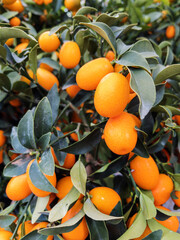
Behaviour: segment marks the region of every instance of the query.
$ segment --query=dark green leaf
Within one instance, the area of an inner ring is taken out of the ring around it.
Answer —
[[[37,230],[33,231],[27,234],[20,239],[23,240],[33,240],[31,239],[36,240],[47,240],[47,237],[49,236],[42,235],[37,232]]]
[[[52,119],[53,123],[54,123],[57,117],[59,112],[60,96],[58,90],[57,84],[54,84],[54,85],[50,90],[48,93],[47,97],[49,101],[52,111]]]
[[[18,153],[28,153],[29,151],[30,150],[26,148],[20,143],[17,133],[17,127],[13,127],[11,133],[11,137],[10,135],[11,139],[11,144],[14,150]]]
[[[22,25],[23,23],[29,30],[28,29],[29,34],[33,35],[35,38],[37,36],[37,32],[35,28],[30,24],[24,21],[22,21]]]
[[[82,23],[82,25],[84,25],[90,28],[95,31],[108,42],[114,52],[115,53],[116,53],[117,47],[116,40],[114,35],[111,29],[108,25],[104,23],[97,22],[95,23]]]
[[[4,61],[6,61],[6,57],[7,53],[6,52],[6,48],[1,45],[0,46],[0,57],[2,57]]]
[[[29,54],[29,65],[34,74],[36,74],[37,68],[37,49],[39,46],[37,43],[31,50]]]
[[[25,82],[21,81],[17,81],[13,84],[12,89],[14,91],[26,93],[29,92],[30,94],[31,90],[32,89],[30,89],[28,84]]]
[[[134,44],[134,46],[130,49],[137,52],[141,54],[143,57],[148,58],[154,57],[158,57],[158,56],[152,46],[150,42],[150,41],[147,40],[147,39],[144,39],[140,40]]]
[[[119,13],[114,14],[116,15],[112,15],[105,13],[100,14],[96,19],[96,22],[102,22],[108,25],[109,26],[115,25],[117,22],[118,21],[122,19],[127,16],[129,15],[127,13],[123,13],[119,12]]]
[[[41,157],[41,161],[40,161],[39,165],[41,169],[44,174],[51,175],[51,177],[54,173],[55,169],[54,163],[54,159],[53,156],[51,152],[51,149],[50,148],[48,149],[42,153]]]
[[[100,142],[102,133],[101,130],[101,129],[96,128],[90,133],[79,141],[74,143],[71,145],[65,148],[61,148],[60,151],[62,151],[75,154],[82,154],[86,153],[90,151]]]
[[[80,22],[84,22],[87,23],[91,22],[89,18],[83,15],[75,15],[73,18],[78,21]]]
[[[154,82],[152,78],[146,71],[138,69],[134,69],[130,68],[131,76],[131,84],[130,82],[131,87],[137,94],[140,101],[139,111],[141,119],[143,119],[148,113],[154,104],[154,103],[156,99],[156,92]]]
[[[165,90],[165,84],[158,84],[160,85],[156,85],[156,100],[154,104],[154,106],[155,106],[160,103],[164,96]]]
[[[134,147],[133,152],[139,156],[140,156],[144,158],[148,158],[149,156],[149,154],[145,146],[142,142],[139,137],[138,138],[135,148]]]
[[[160,83],[169,78],[172,78],[180,74],[180,64],[174,64],[169,66],[168,66],[160,72],[159,73],[156,77],[155,79],[155,83],[157,84]]]
[[[51,136],[51,133],[49,132],[41,136],[37,143],[37,146],[43,150],[44,152],[46,149],[49,145],[50,140]]]
[[[5,89],[9,91],[11,88],[11,83],[9,79],[5,74],[1,73],[0,74],[0,89],[3,90]]]
[[[126,33],[131,30],[135,27],[136,27],[137,24],[131,24],[129,25],[124,25],[120,27],[115,26],[111,27],[112,30],[116,38],[123,36],[124,34],[128,34]]]
[[[162,238],[162,234],[163,234],[162,230],[158,230],[156,231],[151,233],[147,236],[144,238],[142,239],[145,240],[161,240]]]
[[[32,182],[36,187],[44,191],[57,193],[58,192],[55,188],[49,181],[45,176],[41,170],[39,165],[38,164],[36,160],[31,164],[29,171],[29,175]]]
[[[7,19],[10,19],[18,14],[18,12],[16,11],[6,11],[8,12],[4,12],[3,14],[0,14]]]
[[[157,141],[152,145],[148,147],[149,154],[150,153],[154,153],[158,152],[162,150],[166,144],[171,134],[171,132],[169,132],[164,134],[157,140],[159,141]]]
[[[98,10],[96,8],[87,6],[83,6],[85,7],[81,7],[76,13],[76,15],[85,15],[92,12],[96,12]]]
[[[92,92],[90,91],[80,90],[72,100],[72,102],[71,100],[72,104],[76,106],[77,107],[78,107],[92,96]]]
[[[17,129],[18,135],[18,137],[20,142],[24,147],[32,149],[35,149],[36,147],[35,139],[34,134],[34,122],[33,115],[31,109],[30,111],[29,109],[20,121],[18,125],[18,131]]]
[[[43,135],[51,131],[52,123],[52,112],[50,103],[47,97],[44,97],[38,104],[38,105],[35,112],[34,120],[34,124],[35,134],[37,138],[39,138]]]
[[[117,42],[117,52],[118,56],[120,56],[129,50],[132,46],[133,45],[127,45],[120,39],[118,39]]]
[[[53,27],[50,31],[50,35],[51,35],[58,32],[63,31],[66,29],[70,30],[69,29],[66,25],[60,25]]]
[[[3,171],[3,175],[7,177],[13,177],[21,175],[25,173],[26,173],[26,169],[28,164],[31,160],[35,158],[34,156],[30,156],[29,154],[24,154],[17,157],[17,158],[10,162],[6,165]]]
[[[20,57],[16,54],[13,52],[11,53],[12,57],[13,58],[15,63],[21,63],[26,59],[27,59],[28,56],[27,55],[25,56]]]
[[[109,240],[109,236],[108,231],[106,225],[104,221],[95,221],[95,220],[88,217],[86,217],[86,221],[90,232],[89,231],[90,237],[90,239],[93,240]]]

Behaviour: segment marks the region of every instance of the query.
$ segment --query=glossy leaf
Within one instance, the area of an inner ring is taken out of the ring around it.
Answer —
[[[6,57],[7,55],[6,48],[1,45],[0,46],[0,57],[3,58],[3,59],[6,63]]]
[[[95,221],[95,220],[88,217],[86,217],[86,221],[89,229],[90,239],[93,240],[93,239],[98,240],[109,240],[109,236],[107,227],[106,226],[104,221]]]
[[[0,89],[3,90],[5,89],[9,91],[11,88],[11,83],[8,77],[4,74],[0,73]]]
[[[37,162],[36,159],[31,165],[29,171],[29,175],[31,180],[33,184],[34,185],[41,190],[49,192],[53,192],[56,193],[58,192],[55,188],[49,181],[45,176],[40,168],[40,167]]]
[[[85,195],[86,191],[86,187],[87,175],[86,170],[84,165],[81,161],[80,158],[74,165],[71,170],[70,173],[71,179],[74,186],[81,194]]]
[[[55,168],[54,163],[54,159],[50,148],[47,149],[47,150],[43,152],[41,156],[41,160],[39,164],[40,167],[43,173],[51,176],[54,174]]]
[[[37,199],[35,208],[33,212],[31,220],[32,224],[33,224],[37,221],[41,214],[41,211],[42,213],[45,209],[49,200],[49,196],[45,196],[47,197],[38,197]]]
[[[43,150],[44,152],[46,149],[49,145],[50,140],[51,136],[51,132],[49,132],[41,136],[37,143],[37,146]]]
[[[37,49],[39,46],[37,43],[31,50],[29,54],[29,65],[34,74],[36,74],[37,68]]]
[[[50,31],[50,35],[51,35],[58,32],[63,31],[66,29],[67,29],[69,28],[65,25],[60,25],[53,27]]]
[[[73,18],[78,21],[82,23],[83,22],[87,23],[91,22],[89,18],[83,15],[75,15]]]
[[[117,49],[116,41],[115,37],[110,27],[104,23],[97,22],[95,23],[82,23],[82,25],[84,25],[90,28],[95,31],[102,37],[106,40],[113,50],[115,54]]]
[[[141,138],[138,138],[135,148],[134,147],[133,152],[137,154],[137,155],[142,157],[147,158],[149,157],[149,154],[146,147],[140,139]]]
[[[92,96],[92,92],[90,91],[80,90],[72,100],[73,101],[71,101],[74,106],[78,107]]]
[[[165,68],[156,76],[155,81],[156,84],[160,83],[169,78],[172,78],[178,75],[179,73],[180,75],[180,64],[173,64],[169,66],[168,66]]]
[[[14,150],[18,153],[28,153],[29,151],[30,150],[26,148],[20,143],[17,133],[17,129],[18,131],[17,127],[13,127],[11,133],[10,138],[11,136],[11,143]]]
[[[90,151],[100,142],[102,133],[101,131],[102,130],[98,128],[96,129],[95,129],[90,133],[79,141],[74,143],[67,147],[59,150],[62,151],[69,153],[77,154],[82,154],[86,153]],[[89,144],[90,143],[92,144]]]
[[[176,211],[169,211],[162,209],[161,209],[157,207],[156,208],[157,210],[164,214],[168,216],[176,216],[180,217],[180,212]]]
[[[34,122],[33,115],[31,110],[28,110],[21,120],[20,121],[18,125],[18,137],[20,142],[24,147],[32,149],[35,149],[36,147],[34,132]]]
[[[67,195],[54,206],[49,213],[49,218],[47,219],[51,222],[53,222],[63,218],[66,214],[70,205],[77,200],[80,195],[79,191],[74,187],[72,187],[72,188]]]
[[[102,22],[108,25],[109,26],[115,25],[117,22],[118,21],[122,19],[127,16],[129,15],[126,13],[120,13],[119,11],[119,13],[112,15],[105,13],[100,14],[96,19],[96,22]]]
[[[131,30],[135,27],[136,27],[137,24],[133,24],[135,23],[127,25],[126,24],[122,26],[119,27],[115,26],[111,27],[112,30],[116,38],[118,38],[124,35],[124,34],[128,34],[126,33]],[[140,27],[139,31],[141,29]]]
[[[157,141],[152,145],[148,147],[149,154],[150,153],[155,153],[161,151],[165,146],[171,134],[171,132],[169,132],[164,134],[157,140],[159,141]]]
[[[34,119],[34,126],[36,137],[39,138],[43,135],[51,131],[52,123],[52,113],[51,106],[47,97],[44,97],[39,103],[36,109]]]
[[[141,192],[140,195],[140,205],[142,209],[142,211],[144,215],[147,220],[155,217],[157,212],[156,209],[155,205],[154,207],[154,202],[146,195]]]
[[[146,71],[138,69],[132,69],[132,68],[130,69],[131,75],[131,84],[130,82],[131,87],[137,94],[140,101],[139,111],[141,119],[143,119],[148,113],[154,104],[156,99],[156,94],[154,82],[152,78]]]
[[[80,8],[76,13],[76,15],[85,15],[92,12],[96,12],[98,10],[96,8],[88,6],[84,6]]]
[[[13,223],[13,221],[17,218],[15,216],[7,215],[0,215],[0,227],[3,228],[7,227]]]
[[[38,240],[47,240],[47,236],[39,234],[36,229],[35,231],[33,231],[27,234],[20,239],[23,240],[33,240],[31,239]]]
[[[154,106],[155,106],[160,103],[164,96],[165,90],[165,84],[158,84],[160,85],[156,85],[156,100],[154,104]]]
[[[148,58],[154,57],[158,57],[158,56],[152,46],[150,42],[150,41],[147,40],[147,39],[143,39],[138,41],[133,45],[134,46],[130,49],[137,52],[141,54],[143,57]]]
[[[104,221],[115,220],[119,220],[123,218],[124,217],[118,217],[107,215],[103,213],[98,210],[97,209],[93,204],[90,199],[87,199],[84,204],[83,209],[86,215],[90,218],[97,221]]]
[[[161,240],[162,238],[162,230],[158,230],[156,231],[151,233],[147,236],[144,238],[142,239],[145,240]]]
[[[132,46],[133,45],[127,45],[120,39],[118,39],[117,42],[117,52],[118,56],[121,56],[122,55],[129,50]]]
[[[52,111],[52,119],[53,123],[54,123],[57,117],[59,112],[60,96],[58,90],[57,84],[54,84],[54,85],[50,90],[47,95],[47,97],[49,101]]]
[[[60,66],[58,62],[48,57],[45,57],[40,59],[40,63],[45,63],[54,69],[58,71],[60,70]]]

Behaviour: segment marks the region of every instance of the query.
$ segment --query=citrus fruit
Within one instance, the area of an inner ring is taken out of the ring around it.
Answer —
[[[132,239],[135,240],[141,240],[145,238],[145,237],[151,233],[151,231],[148,225],[147,225],[143,233],[140,237]],[[131,217],[130,217],[127,223],[127,227],[130,228],[130,227],[133,223],[137,215],[137,213],[136,213]]]
[[[73,41],[68,41],[64,43],[63,44],[60,49],[59,56],[60,63],[66,68],[69,69],[75,68],[79,63],[81,58],[81,54],[80,49],[77,43]]]
[[[37,224],[32,224],[30,220],[29,220],[25,221],[25,222],[20,224],[17,231],[18,237],[18,239],[21,239],[22,235],[23,232],[24,234],[25,235],[32,231],[32,230],[36,225]]]
[[[49,35],[50,31],[45,31],[47,32],[44,32],[40,35],[38,40],[40,48],[45,52],[52,52],[56,50],[60,45],[60,41],[58,37],[55,33],[51,35]]]
[[[10,240],[10,239],[12,236],[13,235],[12,232],[5,230],[0,230],[0,239],[3,240]]]
[[[92,203],[96,206],[99,211],[105,214],[110,215],[110,214],[119,201],[121,201],[121,199],[118,193],[112,189],[108,187],[96,187],[89,191],[90,196],[91,194],[91,199]]]
[[[173,190],[173,182],[169,176],[165,174],[161,174],[160,173],[158,182],[154,189],[152,189],[152,193],[154,198],[154,204],[157,206],[164,204],[169,198],[170,196],[170,194]]]
[[[49,195],[51,193],[46,191],[45,191],[38,188],[33,184],[30,178],[29,172],[31,164],[33,163],[34,159],[30,161],[28,165],[26,170],[27,180],[29,187],[34,194],[39,197],[44,197]],[[45,174],[44,175],[48,180],[55,188],[56,184],[56,175],[54,171],[54,174],[52,176]]]
[[[48,224],[48,222],[41,222],[37,224],[36,225],[31,231],[38,230],[42,228],[46,228]],[[48,236],[46,240],[53,240],[54,237],[52,236]]]
[[[18,11],[16,12],[20,13],[24,11],[24,6],[23,6],[21,1],[19,0],[17,0],[11,4],[4,4],[3,7],[11,11]]]
[[[167,27],[166,30],[166,36],[169,40],[170,39],[174,38],[176,30],[175,32],[175,26],[173,25],[171,25]]]
[[[44,0],[32,0],[38,5],[42,5],[44,2]]]
[[[49,199],[48,203],[46,207],[49,212],[51,209],[51,204],[54,200],[56,198],[56,194],[55,193],[51,193]]]
[[[10,24],[12,27],[15,26],[19,26],[21,24],[21,20],[17,17],[14,17],[10,19]]]
[[[51,72],[53,71],[53,68],[47,64],[45,63],[40,63],[40,68],[46,69],[47,70]]]
[[[71,180],[71,177],[70,176],[66,176],[66,177],[61,178],[57,183],[56,189],[58,190],[58,194],[57,192],[56,195],[59,199],[63,199],[69,192],[73,186],[73,184]]]
[[[25,77],[25,76],[21,76],[21,79],[20,80],[28,84],[29,86],[31,82],[28,78]],[[35,80],[35,76],[32,70],[31,69],[27,69],[27,72],[30,77]]]
[[[68,169],[72,168],[72,167],[75,163],[75,155],[73,154],[67,153],[64,163],[62,166],[64,168]]]
[[[63,238],[66,240],[85,240],[87,237],[89,233],[86,222],[85,217],[83,217],[82,221],[80,223],[76,228],[69,232],[63,233],[62,234]],[[62,219],[61,223],[63,223],[74,217],[78,212],[82,209],[83,205],[80,200],[77,200],[77,201],[73,206],[66,214]]]
[[[76,95],[81,89],[78,85],[72,85],[68,87],[67,86],[66,91],[70,97],[70,98],[74,98]]]
[[[6,136],[4,136],[4,131],[2,130],[0,130],[0,147],[1,147],[5,144],[6,140]]]
[[[55,85],[56,83],[59,88],[59,82],[56,76],[52,73],[47,70],[42,68],[38,68],[37,71],[37,80],[38,84],[42,86],[42,87],[48,91],[49,90],[53,87],[54,83]]]
[[[6,187],[6,193],[8,198],[12,200],[16,201],[24,199],[30,195],[32,193],[30,187],[29,187],[26,174],[21,174],[23,175],[16,176],[11,178]]]
[[[3,149],[1,149],[0,152],[0,164],[3,163]]]
[[[14,38],[9,38],[5,43],[6,45],[10,47],[11,46],[12,46],[14,42]]]
[[[12,4],[17,0],[2,0],[2,3],[6,5],[11,4]]]
[[[104,130],[104,138],[107,145],[111,151],[117,154],[122,155],[129,153],[133,150],[136,145],[137,141],[137,131],[135,130],[135,126],[136,124],[134,120],[129,113],[125,112],[124,112],[119,115],[119,116],[112,118],[109,119],[106,124]]]
[[[136,156],[130,163],[130,165],[131,173],[136,184],[143,189],[147,190],[151,190],[157,185],[159,178],[159,171],[157,166],[154,160],[150,155],[149,158],[145,158],[138,156]]]
[[[110,61],[113,61],[115,59],[115,55],[113,51],[111,50],[110,50],[106,53],[105,57]]]
[[[10,105],[14,107],[18,107],[21,106],[21,101],[17,98],[9,101]]]
[[[165,220],[160,220],[154,219],[165,227],[171,230],[172,231],[177,232],[177,231],[179,227],[179,221],[177,217],[176,216],[172,216],[170,217]],[[158,209],[158,208],[163,210],[170,211],[170,210],[163,206],[157,206],[157,211]]]
[[[92,90],[96,89],[97,86],[103,77],[109,73],[114,71],[114,70],[111,64],[107,58],[98,58],[93,60],[92,60],[83,65],[78,71],[76,77],[76,81],[79,87],[85,90]]]
[[[134,114],[130,114],[131,116],[135,121],[137,127],[140,128],[141,124],[141,120],[136,116]]]
[[[175,191],[175,196],[176,194],[177,199],[172,199],[173,201],[176,205],[176,206],[180,207],[180,191]]]
[[[44,0],[44,4],[47,5],[53,2],[53,0]]]
[[[28,45],[28,43],[26,42],[24,43],[22,43],[18,44],[15,48],[15,52],[16,50],[19,55],[23,50],[25,50]]]
[[[80,7],[80,0],[65,0],[64,3],[65,6],[68,10],[73,11],[77,11]]]
[[[104,77],[102,78],[97,87],[95,92],[94,99],[94,103],[96,111],[102,116],[107,117],[115,117],[121,114],[125,108],[128,102],[129,94],[129,86],[128,81],[122,74],[113,72],[108,74]]]

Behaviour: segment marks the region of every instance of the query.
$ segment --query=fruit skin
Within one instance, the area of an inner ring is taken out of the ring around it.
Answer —
[[[176,216],[172,216],[167,219],[162,221],[160,220],[154,219],[165,227],[175,232],[177,232],[177,231],[179,227],[179,221],[177,217]],[[158,208],[163,210],[170,211],[170,210],[163,206],[157,206],[157,210]]]
[[[38,40],[40,48],[44,51],[47,52],[52,52],[56,50],[60,45],[60,41],[56,34],[55,33],[51,35],[48,34],[51,32],[47,31],[45,32],[44,32],[40,35]]]
[[[14,201],[16,201],[24,199],[30,195],[32,193],[30,187],[29,187],[26,174],[24,174],[14,177],[11,178],[6,187],[6,193],[8,198]]]
[[[66,176],[66,177],[61,178],[57,183],[56,189],[58,190],[58,194],[57,192],[56,195],[59,199],[63,199],[69,192],[72,188],[73,186],[73,182],[72,184],[71,178],[70,176]]]
[[[0,147],[1,147],[5,144],[6,140],[6,137],[4,135],[4,131],[2,130],[0,130]]]
[[[3,163],[3,149],[1,149],[0,152],[0,164]]]
[[[66,87],[66,91],[70,97],[70,98],[74,98],[81,89],[78,85],[73,85],[69,86],[67,89]]]
[[[80,223],[76,228],[71,231],[66,233],[62,233],[63,238],[66,240],[85,240],[87,237],[89,233],[86,222],[85,217],[83,217],[82,221]],[[80,200],[77,200],[77,201],[73,206],[66,214],[62,219],[61,223],[63,223],[74,217],[78,212],[82,209],[83,205]]]
[[[11,4],[12,4],[17,1],[15,0],[2,0],[2,3],[6,5]]]
[[[53,71],[53,68],[47,64],[42,62],[41,64],[40,62],[40,68],[46,69],[47,70],[51,72]]]
[[[72,167],[75,163],[75,155],[73,154],[67,153],[66,157],[64,161],[64,164],[62,166],[63,168],[67,168],[68,169],[72,168]],[[59,162],[56,156],[53,148],[51,146],[51,150],[55,163],[56,164],[60,166]]]
[[[14,42],[14,38],[10,38],[4,43],[8,46],[12,46]]]
[[[19,55],[24,49],[27,49],[25,48],[29,45],[28,44],[27,42],[23,43],[18,44],[15,48],[15,52],[16,50]]]
[[[143,233],[140,237],[133,239],[134,240],[141,240],[145,238],[145,237],[151,233],[151,231],[148,225],[147,225]],[[130,217],[127,223],[127,227],[130,228],[130,227],[133,223],[137,215],[137,213],[136,213],[131,217]]]
[[[4,4],[3,7],[6,8],[11,11],[18,11],[16,12],[20,13],[24,11],[24,6],[23,6],[21,1],[20,0],[16,0],[14,3],[10,4]]]
[[[176,30],[175,29],[174,25],[171,25],[167,27],[166,32],[166,36],[169,40],[170,39],[174,38]]]
[[[80,49],[77,43],[72,41],[68,41],[64,43],[61,48],[59,54],[60,63],[66,68],[69,69],[75,68],[79,63],[81,58],[81,54]]]
[[[21,101],[17,98],[9,101],[10,105],[14,107],[18,107],[21,106]]]
[[[113,61],[115,59],[115,55],[113,51],[111,50],[110,50],[106,53],[105,57],[110,61]]]
[[[97,86],[101,80],[104,76],[111,72],[114,72],[114,70],[111,64],[107,58],[99,58],[92,60],[83,65],[78,71],[76,77],[76,81],[79,87],[85,90],[92,90],[96,89]]]
[[[20,19],[18,17],[14,17],[10,19],[10,24],[12,27],[15,26],[19,26],[21,23]]]
[[[136,145],[137,141],[137,136],[138,138],[137,132],[135,129],[136,124],[134,120],[129,113],[125,112],[123,112],[118,116],[114,118],[110,118],[107,122],[104,129],[104,138],[107,145],[111,151],[117,154],[122,155],[129,153],[133,150]]]
[[[55,83],[56,83],[59,88],[59,82],[56,76],[47,70],[42,68],[38,68],[37,71],[37,80],[38,84],[42,86],[42,87],[48,91],[52,88]]]
[[[35,159],[34,159],[30,161],[28,165],[26,170],[27,180],[29,186],[31,190],[36,196],[40,197],[44,197],[49,195],[50,193],[51,192],[44,191],[36,187],[32,182],[30,178],[29,172],[31,164],[32,164]],[[45,174],[44,175],[48,180],[55,188],[56,184],[56,175],[54,171],[54,174],[52,176]]]
[[[80,0],[65,0],[64,3],[65,6],[68,10],[73,11],[77,11],[80,7]]]
[[[159,178],[159,171],[157,166],[154,160],[150,155],[149,158],[145,158],[138,156],[137,155],[130,163],[130,165],[131,173],[133,177],[136,184],[143,189],[148,190],[152,190],[157,185]]]
[[[113,72],[108,74],[104,77],[102,78],[97,87],[95,92],[94,99],[94,103],[96,111],[102,116],[107,117],[116,117],[122,113],[126,106],[128,102],[129,94],[129,86],[128,81],[122,74]]]
[[[0,239],[3,240],[10,240],[11,236],[12,238],[13,233],[9,231],[4,230],[0,230]]]
[[[170,195],[170,194],[173,190],[173,182],[169,176],[165,174],[161,174],[160,173],[158,182],[155,188],[151,190],[154,198],[154,204],[157,206],[159,206],[163,204],[169,199]]]
[[[112,189],[108,187],[94,187],[89,193],[92,197],[91,199],[92,203],[96,206],[99,211],[105,214],[110,215],[110,214],[119,201],[121,201],[121,199],[118,193]]]
[[[172,199],[173,201],[176,205],[176,206],[180,207],[180,191],[175,191],[175,194],[178,199]]]
[[[20,80],[28,84],[29,86],[31,82],[28,78],[25,77],[25,76],[21,76],[21,79]],[[35,80],[35,76],[32,70],[31,69],[27,69],[27,72],[31,78]]]

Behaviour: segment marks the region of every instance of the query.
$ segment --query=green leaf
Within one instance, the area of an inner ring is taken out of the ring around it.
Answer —
[[[168,216],[176,216],[180,217],[180,212],[176,211],[169,211],[156,207],[157,210],[164,214]]]
[[[171,132],[168,132],[162,135],[161,136],[154,144],[148,147],[148,150],[150,154],[153,153],[155,153],[161,151],[165,146],[168,141],[169,137],[170,139]]]
[[[6,215],[12,212],[13,210],[14,212],[14,210],[17,206],[18,205],[18,201],[13,202],[11,205],[10,205],[4,209],[2,211],[1,209],[0,216],[2,215]]]
[[[12,89],[14,91],[21,92],[26,94],[31,95],[32,92],[30,88],[29,89],[29,85],[25,82],[21,81],[17,81],[13,84]]]
[[[100,14],[96,19],[96,22],[102,22],[108,25],[109,26],[115,25],[117,22],[118,21],[122,19],[127,16],[129,15],[127,13],[123,13],[119,12],[120,13],[117,13],[113,15],[112,15],[105,13]]]
[[[6,63],[6,57],[7,55],[6,48],[1,45],[0,46],[0,58],[1,56]]]
[[[128,52],[124,53],[120,59],[120,60],[117,61],[117,63],[123,65],[132,67],[136,67],[141,68],[149,72],[150,74],[150,68],[147,61],[140,53],[130,50]]]
[[[148,58],[154,57],[158,57],[158,56],[154,49],[153,48],[151,43],[147,39],[143,39],[138,41],[133,45],[134,46],[130,49],[137,52],[141,54],[143,57]]]
[[[140,205],[142,209],[142,211],[146,219],[147,220],[152,218],[156,216],[157,213],[156,208],[154,205],[154,202],[146,195],[141,192],[140,193]]]
[[[18,125],[18,131],[17,129],[18,135],[18,137],[21,144],[25,147],[31,149],[35,149],[36,147],[34,132],[34,122],[33,115],[31,110],[28,110],[21,120],[20,121]]]
[[[53,86],[48,93],[47,96],[48,99],[52,110],[52,119],[53,123],[54,123],[57,117],[59,112],[60,96],[58,90],[57,84],[54,84]]]
[[[60,66],[58,62],[48,57],[45,57],[40,59],[40,63],[45,63],[54,69],[58,71],[60,70]]]
[[[46,178],[37,162],[37,160],[35,160],[31,165],[29,171],[29,175],[31,180],[33,184],[34,185],[41,190],[49,192],[52,192],[56,193],[58,192],[55,187],[51,184],[47,178]]]
[[[76,13],[76,15],[85,15],[89,13],[98,11],[96,8],[88,6],[84,6],[80,8]]]
[[[49,213],[49,216],[48,221],[53,222],[63,218],[66,214],[70,205],[77,200],[80,194],[78,190],[74,187],[72,187],[68,194],[53,207]]]
[[[127,45],[120,39],[118,39],[117,42],[117,52],[118,56],[121,56],[122,55],[129,50],[132,46],[133,45]]]
[[[73,18],[78,21],[80,22],[84,22],[87,23],[91,22],[89,18],[83,15],[75,15]]]
[[[121,156],[119,157],[107,164],[106,164],[90,175],[89,177],[92,177],[94,179],[100,179],[105,178],[111,175],[120,171],[126,164],[128,160],[126,159],[128,158],[124,158]]]
[[[143,233],[146,227],[146,221],[143,213],[142,210],[140,210],[137,215],[133,223],[122,236],[117,239],[118,240],[127,240],[136,238],[140,237]]]
[[[104,221],[96,221],[93,219],[86,217],[86,221],[88,226],[90,237],[91,240],[95,239],[96,240],[109,240],[109,237],[108,230]]]
[[[0,15],[2,16],[6,18],[6,19],[10,19],[17,15],[19,13],[16,11],[6,11],[8,12],[4,12],[4,13]]]
[[[156,85],[156,100],[154,104],[154,106],[155,106],[160,103],[164,96],[165,90],[165,84],[160,84]]]
[[[0,40],[6,40],[10,38],[24,38],[37,42],[37,40],[32,36],[28,34],[22,30],[17,28],[11,27],[13,28],[5,27],[1,27],[0,30]]]
[[[136,24],[132,24],[126,25],[126,24],[120,27],[115,26],[111,27],[112,30],[116,38],[116,39],[128,33],[128,31],[129,31],[135,28],[135,27],[138,28],[136,27],[137,23]],[[138,29],[141,30],[141,29],[142,28]]]
[[[80,159],[74,164],[74,165],[71,170],[70,173],[71,179],[74,186],[78,191],[84,195],[85,195],[86,191],[86,187],[87,175],[86,170],[83,163],[82,163]]]
[[[29,65],[34,74],[36,74],[37,68],[37,49],[39,46],[37,43],[31,50],[29,53]]]
[[[28,30],[29,34],[33,35],[35,38],[37,36],[37,32],[35,28],[30,24],[24,21],[20,22],[27,27],[26,28],[30,29]]]
[[[155,83],[157,84],[160,83],[169,78],[172,78],[180,74],[180,64],[173,64],[169,66],[168,66],[165,68],[160,72],[158,74],[155,79]]]
[[[7,177],[13,177],[21,175],[25,173],[26,173],[26,169],[29,162],[33,159],[34,159],[34,156],[30,156],[29,154],[24,154],[17,157],[17,158],[12,161],[9,162],[5,167],[3,171],[3,175]]]
[[[36,137],[39,138],[43,135],[51,131],[52,123],[52,113],[51,106],[47,97],[44,97],[38,104],[38,105],[35,112],[34,121],[34,126]]]
[[[139,136],[135,147],[133,150],[133,151],[136,155],[146,158],[150,157],[149,156],[149,154],[146,147],[140,139]]]
[[[27,234],[20,239],[23,240],[33,240],[31,239],[36,240],[47,240],[47,236],[39,234],[36,229],[35,231],[33,231]]]
[[[43,173],[48,175],[53,176],[55,170],[54,159],[50,148],[47,149],[47,150],[43,152],[41,156],[41,160],[39,164],[40,167]]]
[[[119,217],[107,215],[103,213],[98,210],[97,209],[93,204],[89,198],[85,201],[83,208],[84,211],[87,216],[92,219],[98,221],[102,221],[117,220],[121,219],[124,217]]]
[[[0,73],[0,89],[3,90],[4,90],[4,89],[9,91],[11,88],[11,83],[8,77],[7,76],[7,75]]]
[[[50,35],[51,35],[58,32],[63,31],[66,29],[70,30],[69,29],[66,25],[61,25],[60,23],[60,25],[53,27],[50,31]]]
[[[154,104],[156,99],[156,92],[154,82],[152,78],[146,71],[138,69],[134,69],[130,68],[131,76],[131,84],[130,82],[131,87],[137,94],[140,101],[139,111],[141,119],[143,119],[148,113]]]
[[[81,209],[76,215],[65,222],[59,225],[52,227],[48,227],[50,228],[43,229],[39,231],[41,234],[48,235],[52,235],[59,234],[71,231],[79,225],[81,221],[84,216],[84,213]]]
[[[161,240],[162,238],[162,230],[158,230],[156,231],[151,233],[147,236],[144,238],[142,239],[145,240]]]
[[[86,26],[97,32],[98,34],[106,40],[111,47],[115,54],[117,50],[117,46],[115,37],[110,27],[104,23],[97,22],[95,23],[81,23],[81,24]]]
[[[12,224],[13,222],[16,218],[15,216],[7,215],[0,215],[0,226],[1,228],[5,228]]]
[[[17,127],[13,127],[11,133],[10,137],[11,139],[11,144],[14,150],[18,153],[28,153],[29,151],[30,150],[26,148],[20,143],[17,133]]]
[[[0,90],[0,102],[3,101],[8,94],[8,93],[5,92]]]
[[[60,151],[63,151],[68,153],[79,154],[83,154],[88,152],[92,150],[101,140],[101,136],[102,134],[101,129],[97,128],[96,128],[86,136],[79,141],[74,143],[69,146],[65,148],[61,148]]]
[[[45,196],[47,197],[38,197],[36,203],[35,208],[33,212],[31,220],[32,224],[33,224],[37,221],[41,214],[41,211],[42,213],[45,209],[47,205],[49,200],[49,196]]]
[[[37,145],[40,149],[41,147],[41,150],[45,151],[46,149],[49,145],[50,140],[51,136],[51,132],[49,132],[41,136],[37,143]]]

